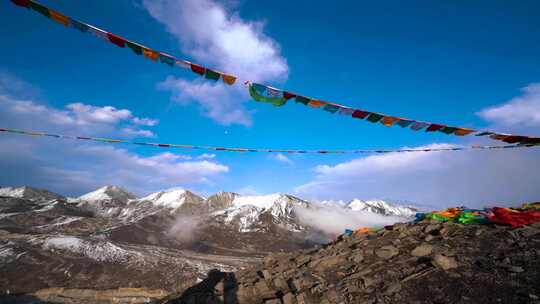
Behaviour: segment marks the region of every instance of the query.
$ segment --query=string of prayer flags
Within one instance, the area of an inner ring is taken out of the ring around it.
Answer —
[[[217,72],[196,64],[188,63],[184,60],[176,58],[165,53],[154,50],[143,46],[139,43],[133,42],[113,33],[107,32],[89,24],[76,20],[43,5],[33,0],[11,0],[11,2],[20,7],[31,9],[46,17],[51,19],[65,26],[71,27],[83,33],[90,33],[99,38],[109,42],[119,47],[123,48],[127,46],[137,55],[143,55],[153,61],[159,61],[172,67],[176,65],[183,68],[190,69],[194,72],[211,80],[217,80],[222,77],[223,82],[229,85],[233,85],[238,78],[234,75]]]
[[[439,148],[411,149],[367,149],[345,150],[309,150],[287,149],[271,149],[233,148],[210,146],[200,146],[160,143],[132,141],[124,139],[118,139],[98,137],[80,136],[74,136],[31,131],[5,128],[0,128],[0,134],[15,134],[31,136],[39,136],[62,139],[70,139],[92,141],[106,143],[120,143],[147,146],[165,148],[193,149],[214,151],[237,152],[241,153],[246,152],[271,153],[310,154],[370,154],[375,153],[379,154],[392,153],[431,152],[457,151],[474,150],[519,148],[534,147],[540,145],[540,143],[536,145],[523,145],[519,144],[491,146],[480,146],[476,145],[470,146]]]
[[[440,132],[447,135],[464,136],[473,134],[477,136],[487,136],[491,139],[511,144],[536,145],[540,144],[540,137],[535,137],[476,130],[436,123],[412,120],[364,110],[356,109],[335,103],[322,101],[318,99],[306,97],[298,94],[273,88],[259,84],[254,88],[251,81],[244,81],[249,87],[249,92],[252,98],[257,101],[271,104],[275,106],[282,106],[289,100],[294,98],[296,103],[300,103],[313,108],[321,109],[332,114],[338,113],[344,116],[349,116],[356,119],[364,120],[374,123],[380,122],[384,126],[391,127],[395,125],[415,131],[424,130],[429,133],[435,133]],[[224,73],[160,52],[144,46],[139,43],[128,40],[118,35],[107,32],[99,28],[72,18],[32,0],[10,0],[17,6],[32,10],[62,25],[73,28],[83,33],[89,33],[103,40],[122,48],[126,46],[137,55],[141,55],[154,61],[163,63],[172,67],[177,66],[190,70],[207,80],[217,81],[221,78],[225,84],[232,85],[236,83],[237,77],[228,73]]]

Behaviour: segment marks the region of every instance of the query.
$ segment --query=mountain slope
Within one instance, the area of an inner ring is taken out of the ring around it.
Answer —
[[[232,274],[216,272],[202,282],[159,303],[204,303],[210,299],[232,299],[239,304],[278,303],[442,303],[540,303],[540,223],[516,229],[504,226],[482,225],[468,225],[423,221],[416,224],[395,224],[376,232],[341,238],[320,248],[281,254],[272,254],[266,257],[263,262]]]
[[[6,187],[0,188],[0,196],[20,198],[28,199],[33,200],[46,200],[63,199],[64,197],[60,195],[44,189],[39,189],[26,186],[20,187]]]

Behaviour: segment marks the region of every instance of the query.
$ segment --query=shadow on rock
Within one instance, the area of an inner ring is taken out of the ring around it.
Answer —
[[[238,287],[236,278],[234,273],[227,273],[214,269],[209,271],[205,279],[199,283],[185,290],[179,298],[166,300],[163,304],[234,304],[238,303],[237,294]]]
[[[0,298],[0,303],[3,304],[53,304],[50,302],[44,301],[31,295],[18,294],[20,295],[14,294],[16,295],[1,295]]]

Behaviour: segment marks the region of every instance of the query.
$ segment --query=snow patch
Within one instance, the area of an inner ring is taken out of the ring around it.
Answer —
[[[105,241],[95,240],[91,241],[83,240],[79,238],[70,236],[63,236],[59,237],[47,238],[43,244],[43,248],[47,250],[65,250],[74,253],[79,254],[99,262],[125,262],[130,259],[140,257],[140,254],[131,252],[109,242]]]

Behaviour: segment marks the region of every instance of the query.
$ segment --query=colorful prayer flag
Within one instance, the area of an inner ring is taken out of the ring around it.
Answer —
[[[390,116],[384,116],[380,121],[380,123],[388,127],[390,127],[396,122],[400,120],[399,118]]]
[[[426,130],[426,132],[433,132],[441,129],[445,127],[444,125],[436,124],[431,124]]]
[[[158,52],[152,50],[147,48],[143,48],[143,52],[144,56],[154,61],[158,61],[157,60],[159,56]]]
[[[59,23],[64,25],[65,26],[69,26],[70,22],[70,18],[62,14],[51,9],[49,9],[49,11],[51,18],[52,19]]]
[[[308,105],[315,108],[319,108],[324,106],[329,103],[327,103],[323,101],[313,99],[309,101]]]
[[[455,132],[456,128],[454,127],[452,127],[446,126],[438,130],[441,132],[447,134],[451,134]]]
[[[192,63],[191,64],[191,70],[196,73],[200,75],[204,75],[205,73],[205,68],[196,64]]]
[[[340,116],[341,115],[345,115],[352,116],[352,115],[355,110],[351,108],[341,107],[339,111]]]
[[[397,123],[397,125],[403,128],[405,128],[409,126],[413,123],[415,122],[412,120],[400,119]]]
[[[235,83],[236,79],[236,77],[231,75],[223,74],[221,74],[223,81],[229,85],[231,85]]]
[[[428,123],[418,122],[416,122],[409,128],[415,131],[418,131],[429,125]]]
[[[88,31],[95,36],[101,39],[108,41],[108,37],[107,32],[104,31],[100,29],[90,25],[86,25],[88,26]]]
[[[335,113],[340,109],[340,107],[336,105],[330,104],[326,104],[323,109],[324,110],[328,112]]]
[[[71,19],[70,25],[74,28],[84,33],[86,33],[88,30],[88,26],[85,24],[73,19]]]
[[[48,8],[37,3],[32,1],[30,4],[31,9],[32,9],[37,12],[48,18],[50,18],[50,13]]]
[[[384,116],[376,113],[372,113],[365,119],[370,122],[375,123],[381,120]]]
[[[143,54],[143,50],[142,46],[139,45],[135,43],[128,41],[126,41],[127,48],[128,46],[134,53],[138,55],[142,55]]]
[[[176,60],[176,65],[183,68],[190,69],[191,63],[185,60]]]
[[[464,128],[456,128],[454,134],[460,136],[465,136],[470,134],[474,132],[475,132],[475,130]]]
[[[11,0],[15,5],[27,8],[30,8],[31,4],[29,0]]]
[[[215,81],[219,80],[220,76],[220,74],[219,73],[207,68],[204,75],[206,79],[214,80]]]
[[[371,114],[370,112],[359,110],[354,110],[353,114],[352,112],[352,117],[354,118],[363,119],[369,115],[370,114]]]
[[[168,65],[172,67],[175,63],[175,59],[171,56],[167,54],[163,53],[160,52],[159,55],[160,62]]]
[[[112,43],[118,46],[119,47],[124,48],[126,40],[122,38],[111,33],[107,33],[108,40]]]
[[[308,104],[310,101],[310,99],[306,97],[298,95],[297,95],[295,99],[296,103],[301,103],[305,105],[309,105]]]
[[[275,106],[280,106],[284,105],[287,101],[285,98],[281,97],[268,97],[263,95],[266,90],[262,92],[260,92],[257,88],[254,83],[248,85],[248,87],[250,96],[255,100],[261,102],[269,103]]]
[[[288,100],[289,99],[296,97],[296,94],[291,93],[286,91],[283,91],[283,97]]]

